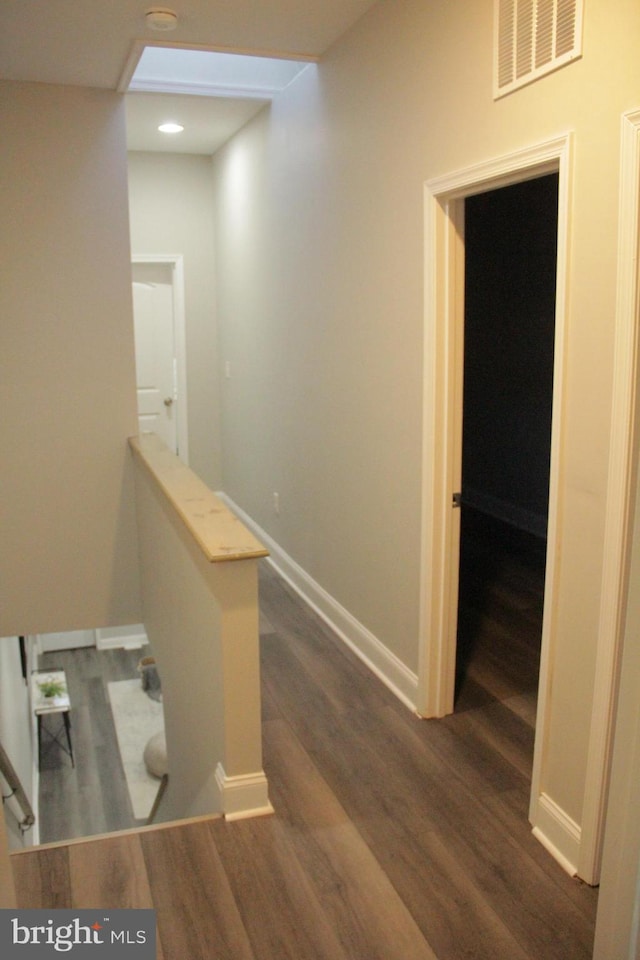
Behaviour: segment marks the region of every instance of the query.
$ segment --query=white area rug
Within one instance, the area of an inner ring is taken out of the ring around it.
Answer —
[[[152,700],[143,690],[139,678],[128,680],[108,683],[108,692],[115,724],[118,743],[134,814],[135,819],[146,819],[151,811],[160,783],[160,781],[147,773],[143,757],[144,749],[150,737],[164,728],[162,703]]]

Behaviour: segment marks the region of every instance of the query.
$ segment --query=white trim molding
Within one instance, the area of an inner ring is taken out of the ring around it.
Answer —
[[[417,688],[417,676],[403,663],[372,633],[322,587],[273,540],[257,523],[222,492],[216,493],[269,550],[268,561],[298,594],[331,628],[340,638],[367,666],[410,710],[415,711]]]
[[[606,552],[604,558],[593,706],[586,779],[583,830],[585,837],[579,860],[579,875],[589,883],[598,884],[600,876],[602,843],[608,788],[625,608],[630,557],[631,508],[634,484],[634,453],[637,437],[637,417],[639,357],[638,307],[639,295],[638,263],[640,219],[640,110],[623,114],[621,128],[621,169],[619,207],[617,291],[615,329],[613,390],[605,529]]]
[[[95,645],[97,650],[117,649],[139,649],[149,643],[143,624],[136,624],[123,627],[107,628],[98,628],[94,630],[95,640]]]
[[[425,183],[425,285],[423,441],[422,577],[418,709],[422,716],[435,717],[451,712],[453,701],[455,660],[449,649],[451,512],[454,447],[455,336],[457,303],[455,276],[464,268],[457,262],[460,225],[465,197],[554,172],[559,172],[558,247],[554,381],[554,408],[552,432],[548,540],[552,544],[558,527],[562,408],[564,369],[565,311],[567,259],[567,224],[569,216],[569,178],[571,135],[563,136]],[[554,587],[556,578],[554,550],[550,552],[547,574],[547,592]]]
[[[577,872],[576,866],[580,853],[582,832],[579,826],[549,797],[542,792],[537,801],[536,824],[533,828],[533,834],[570,876],[575,876]]]
[[[225,819],[232,820],[268,815],[274,812],[268,796],[268,786],[267,779],[263,771],[250,774],[228,776],[225,772],[222,763],[218,763],[215,772],[215,779],[220,799],[220,807]]]
[[[421,716],[440,717],[453,711],[455,679],[455,605],[452,555],[455,529],[452,506],[457,448],[456,398],[461,374],[455,367],[460,364],[459,340],[461,280],[464,271],[463,242],[464,198],[555,172],[559,176],[555,339],[546,577],[538,706],[530,813],[533,827],[548,835],[536,820],[549,805],[540,803],[548,747],[548,733],[552,693],[550,667],[555,641],[562,509],[563,439],[566,416],[564,400],[567,324],[567,284],[571,185],[572,134],[567,134],[425,183],[425,275],[422,556],[420,635],[420,660],[417,705]],[[548,847],[563,863],[575,862],[575,836],[572,830],[555,829],[569,820],[565,817],[554,818],[554,838]]]
[[[452,276],[463,268],[456,260],[456,242],[465,197],[481,192],[507,186],[525,179],[559,172],[558,251],[554,380],[554,410],[552,436],[548,539],[553,543],[558,527],[562,408],[564,369],[565,313],[567,257],[567,223],[569,215],[569,176],[571,135],[563,136],[425,183],[425,301],[423,433],[422,583],[418,709],[426,717],[442,716],[452,711],[455,665],[449,646],[449,558],[451,534],[454,412],[455,309],[456,285]],[[554,587],[556,578],[554,550],[547,565],[547,592]]]

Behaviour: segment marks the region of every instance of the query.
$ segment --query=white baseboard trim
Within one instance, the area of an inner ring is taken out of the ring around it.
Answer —
[[[218,492],[217,496],[228,506],[269,550],[269,561],[277,571],[298,594],[331,628],[340,638],[392,692],[411,710],[415,713],[418,690],[418,677],[373,634],[329,594],[256,523],[224,493]]]
[[[126,628],[99,628],[95,630],[95,641],[96,649],[101,650],[125,648],[123,649],[139,649],[148,643],[148,639],[146,634],[142,625],[135,625],[128,633]]]
[[[532,818],[533,826],[533,834],[536,838],[563,868],[571,876],[576,876],[580,850],[581,838],[581,830],[579,825],[574,821],[549,797],[544,793],[539,796],[534,817]]]
[[[219,793],[221,810],[226,820],[234,820],[267,815],[274,812],[268,796],[268,786],[267,779],[263,771],[257,773],[232,776],[227,776],[221,763],[217,763],[215,778]]]

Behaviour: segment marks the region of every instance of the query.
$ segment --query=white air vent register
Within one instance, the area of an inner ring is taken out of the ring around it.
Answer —
[[[583,0],[494,0],[494,100],[580,57],[582,53],[582,36]]]

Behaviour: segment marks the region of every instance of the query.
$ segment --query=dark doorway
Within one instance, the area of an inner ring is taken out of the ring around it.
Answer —
[[[457,712],[494,701],[503,704],[533,729],[537,694],[544,591],[553,379],[558,207],[558,175],[551,174],[465,199],[465,311],[461,542],[455,708]]]

